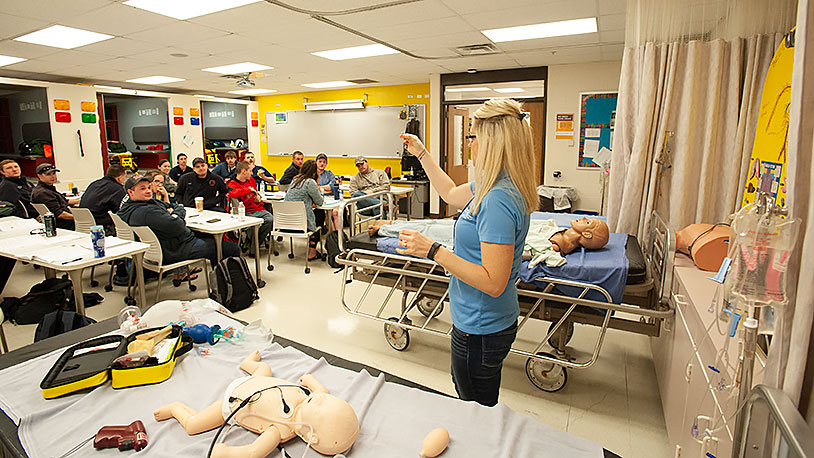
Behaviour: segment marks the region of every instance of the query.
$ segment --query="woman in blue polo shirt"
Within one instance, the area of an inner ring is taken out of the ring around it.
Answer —
[[[490,407],[497,403],[503,362],[516,336],[519,305],[515,282],[518,276],[524,242],[529,229],[530,213],[538,207],[531,128],[524,118],[519,102],[508,99],[491,99],[474,114],[473,135],[468,136],[475,168],[475,182],[457,186],[430,156],[419,139],[411,134],[401,134],[409,152],[419,159],[433,186],[447,204],[464,209],[456,223],[454,231],[454,253],[418,232],[404,229],[400,234],[401,253],[423,256],[433,259],[451,273],[449,292],[453,325],[451,344],[451,373],[456,390],[461,400],[473,400]]]

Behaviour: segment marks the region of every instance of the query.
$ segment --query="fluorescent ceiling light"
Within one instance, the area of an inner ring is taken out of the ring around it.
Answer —
[[[121,87],[102,85],[93,85],[94,88],[105,89],[121,90],[122,89]]]
[[[561,21],[504,28],[486,30],[480,31],[486,36],[494,42],[502,42],[552,37],[581,34],[597,32],[597,23],[595,17],[589,18]]]
[[[343,87],[356,85],[357,84],[352,82],[346,81],[329,81],[331,82],[309,83],[301,85],[303,86],[313,88],[326,88]]]
[[[206,98],[215,98],[215,96],[210,95],[198,94],[194,94],[194,96]]]
[[[261,0],[128,0],[123,4],[177,19],[183,20],[238,7],[260,1]]]
[[[495,91],[501,93],[519,93],[524,92],[524,89],[520,88],[496,88]]]
[[[250,62],[244,62],[235,64],[221,66],[202,69],[204,71],[225,74],[234,74],[251,72],[270,69],[274,67],[257,64]]]
[[[333,60],[342,60],[360,58],[398,53],[400,52],[389,47],[379,44],[374,44],[372,45],[368,45],[330,50],[310,53],[312,54],[321,57]]]
[[[229,91],[229,93],[243,95],[258,95],[271,93],[276,92],[276,90],[266,89],[245,89],[243,90]]]
[[[12,56],[0,55],[0,66],[4,66],[28,60],[25,58],[14,57]]]
[[[58,25],[53,26],[43,29],[16,38],[13,40],[29,43],[42,45],[66,49],[70,49],[102,41],[112,38],[114,36]]]
[[[170,83],[172,82],[185,81],[181,78],[170,77],[164,76],[152,76],[148,77],[126,80],[126,81],[131,83],[146,84],[154,85]]]
[[[363,109],[365,108],[363,99],[358,99],[356,100],[342,100],[334,101],[312,102],[306,102],[304,103],[306,111],[321,111],[326,110],[349,109]]]
[[[472,87],[468,88],[448,88],[444,90],[447,92],[476,92],[491,91],[491,89],[487,87]]]

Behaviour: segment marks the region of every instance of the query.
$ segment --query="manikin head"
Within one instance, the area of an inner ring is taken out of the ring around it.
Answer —
[[[228,151],[225,155],[225,160],[230,168],[235,166],[236,161],[237,163],[237,158],[236,154],[232,151]]]
[[[295,151],[292,155],[292,163],[298,167],[301,167],[304,161],[304,157],[303,153],[299,151]]]
[[[0,172],[4,177],[11,178],[17,178],[21,176],[21,169],[16,161],[9,159],[7,159],[0,162]]]
[[[607,243],[609,239],[609,229],[606,223],[599,219],[591,219],[585,217],[571,221],[571,227],[565,231],[552,236],[551,241],[557,245],[558,250],[563,254],[567,254],[573,251],[580,246],[589,249],[598,249],[604,247]]]
[[[193,169],[195,173],[198,177],[202,178],[206,177],[208,172],[208,168],[207,164],[205,160],[201,158],[195,158],[193,161]]]
[[[335,396],[326,393],[316,392],[311,394],[295,408],[293,421],[313,426],[313,434],[310,427],[300,425],[294,426],[295,433],[305,441],[310,443],[311,448],[322,454],[330,456],[347,451],[354,444],[359,432],[359,421],[352,407],[345,401]]]
[[[187,155],[184,153],[179,153],[177,156],[177,163],[180,168],[185,169],[187,165]]]
[[[252,174],[251,166],[248,162],[244,161],[239,161],[236,166],[236,179],[240,182],[244,182],[251,178]]]

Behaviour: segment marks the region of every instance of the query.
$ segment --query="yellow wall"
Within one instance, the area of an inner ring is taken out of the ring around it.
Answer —
[[[261,128],[265,128],[265,113],[279,111],[292,111],[304,109],[303,100],[307,97],[309,102],[360,99],[367,93],[367,106],[378,106],[412,104],[420,104],[425,106],[425,120],[426,138],[429,138],[429,99],[424,97],[430,93],[430,85],[427,83],[404,85],[343,89],[264,96],[257,97],[261,121]],[[272,173],[276,173],[279,178],[292,161],[289,157],[273,156],[267,156],[267,142],[261,142],[260,163]],[[338,175],[353,175],[357,173],[353,158],[335,157],[330,157],[327,168]],[[386,166],[391,166],[391,175],[395,177],[401,174],[400,159],[380,159],[373,158],[369,160],[371,167],[383,170]],[[306,160],[316,158],[305,156]]]

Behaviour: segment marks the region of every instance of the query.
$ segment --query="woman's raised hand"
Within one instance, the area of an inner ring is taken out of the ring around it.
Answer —
[[[409,153],[415,156],[422,156],[422,152],[425,152],[425,147],[419,138],[412,134],[405,133],[401,133],[400,138],[402,138],[403,142]]]

